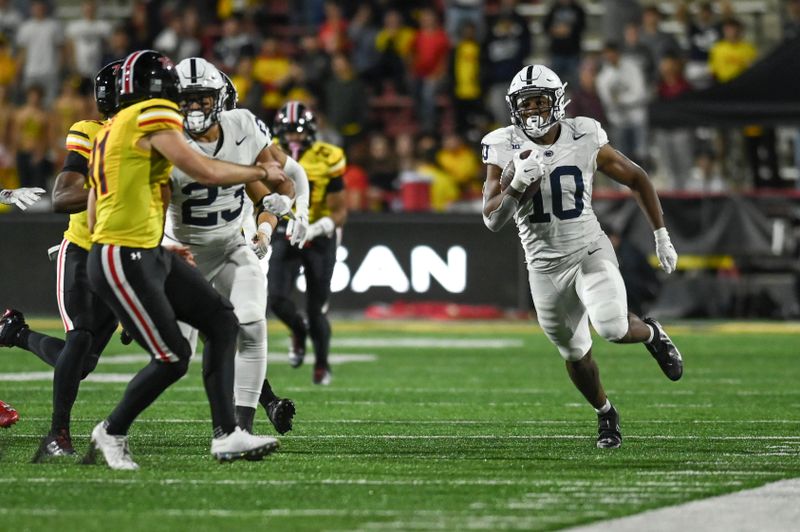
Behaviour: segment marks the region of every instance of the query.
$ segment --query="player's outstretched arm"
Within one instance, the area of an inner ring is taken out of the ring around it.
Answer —
[[[88,189],[84,187],[86,176],[74,171],[64,170],[57,175],[52,195],[54,212],[72,214],[86,210],[89,193]]]
[[[209,158],[190,148],[179,131],[175,130],[162,130],[151,134],[139,141],[139,146],[144,149],[151,147],[160,153],[182,171],[203,185],[208,186],[223,186],[246,183],[268,178],[269,174],[268,168],[262,163],[257,163],[253,166],[245,166]]]
[[[598,169],[615,181],[628,187],[632,190],[637,201],[647,217],[653,230],[664,227],[663,215],[659,199],[654,186],[646,172],[639,166],[609,144],[605,144],[599,151],[596,160]]]
[[[623,154],[607,143],[599,150],[596,161],[598,169],[614,180],[630,188],[653,229],[656,247],[656,253],[662,268],[668,274],[675,270],[678,258],[677,252],[672,244],[664,222],[662,208],[655,188],[646,172]]]

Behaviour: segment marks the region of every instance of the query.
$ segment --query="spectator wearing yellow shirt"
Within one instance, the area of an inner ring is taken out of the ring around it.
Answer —
[[[757,56],[756,48],[742,38],[743,26],[736,18],[729,18],[723,24],[723,38],[712,47],[709,56],[709,67],[716,81],[720,83],[726,83],[736,78],[751,66]],[[744,127],[743,133],[746,156],[753,184],[757,188],[765,187],[778,188],[783,187],[783,182],[780,178],[777,157],[775,132],[773,128],[766,128],[756,125]],[[722,162],[727,166],[725,174],[730,175],[736,167],[735,163],[728,158]],[[722,149],[723,153],[729,150],[730,139],[723,134]],[[765,167],[767,175],[762,175],[762,165]]]
[[[753,63],[757,56],[757,50],[753,45],[742,38],[742,32],[743,28],[741,22],[734,18],[729,18],[723,24],[723,38],[712,47],[709,54],[709,67],[716,81],[720,83],[725,83],[737,77]]]
[[[477,39],[477,27],[471,21],[465,21],[460,29],[459,38],[452,51],[450,58],[451,92],[455,111],[456,125],[459,131],[464,132],[476,126],[483,112],[483,93],[481,83],[481,52],[480,45]]]
[[[7,39],[0,33],[0,86],[7,87],[11,86],[15,82],[17,72],[16,61],[12,55]]]
[[[419,137],[416,144],[417,165],[415,170],[420,179],[430,184],[430,207],[433,212],[445,212],[451,204],[459,200],[461,196],[459,186],[455,178],[441,167],[437,161],[438,143],[435,135],[427,133]]]
[[[16,153],[16,162],[20,185],[24,187],[31,187],[46,188],[46,178],[51,174],[51,166],[46,157],[49,146],[48,140],[49,127],[51,123],[50,117],[43,104],[44,100],[44,89],[37,85],[33,85],[26,90],[26,101],[24,105],[14,112],[11,125],[10,146],[10,151]]]
[[[395,9],[390,9],[385,13],[382,26],[375,39],[375,46],[380,56],[375,70],[377,79],[391,81],[394,90],[399,93],[407,93],[407,69],[406,65],[409,59],[416,32],[413,28],[406,25],[401,12]]]
[[[283,90],[285,84],[289,81],[291,70],[291,62],[288,56],[281,50],[279,42],[274,37],[268,37],[262,42],[259,55],[255,58],[253,66],[253,79],[260,84],[263,91],[261,99],[261,107],[271,115],[280,108],[284,101]]]
[[[256,107],[251,100],[251,90],[253,86],[253,58],[246,56],[242,56],[238,61],[233,75],[231,76],[231,80],[236,90],[241,106],[245,108]]]
[[[482,168],[481,162],[477,154],[470,146],[466,144],[462,136],[457,132],[447,134],[444,138],[442,146],[435,157],[439,166],[459,189],[462,197],[479,197],[482,184],[479,175]]]

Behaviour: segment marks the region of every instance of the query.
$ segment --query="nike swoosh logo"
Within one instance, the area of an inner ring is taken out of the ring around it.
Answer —
[[[580,139],[581,138],[587,134],[585,133],[581,133],[583,134],[577,135],[573,134],[573,140],[576,141]]]
[[[237,146],[241,144],[247,137],[248,136],[246,136],[241,139],[235,142],[235,143]]]
[[[591,255],[596,252],[600,250],[602,248],[598,248],[594,250],[588,252],[588,255]]]

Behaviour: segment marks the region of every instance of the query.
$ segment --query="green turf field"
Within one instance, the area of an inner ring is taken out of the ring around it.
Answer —
[[[275,530],[397,529],[401,530],[552,529],[624,515],[800,476],[800,325],[741,324],[667,326],[685,358],[685,376],[678,384],[667,380],[641,345],[619,346],[597,340],[594,350],[609,396],[620,411],[624,442],[620,450],[595,449],[596,416],[570,384],[556,351],[535,327],[516,324],[378,323],[336,322],[333,353],[346,359],[334,366],[334,384],[324,389],[310,383],[310,368],[290,369],[282,355],[273,355],[269,373],[276,391],[297,401],[296,429],[283,437],[280,451],[261,462],[218,465],[209,455],[210,421],[197,363],[132,426],[131,449],[142,470],[116,473],[103,466],[81,466],[70,460],[47,464],[30,464],[39,438],[49,426],[51,387],[46,373],[27,381],[9,381],[9,374],[50,371],[38,358],[19,350],[0,351],[0,398],[16,406],[23,419],[0,434],[0,530],[50,529],[77,530],[244,530],[248,527]],[[84,382],[74,413],[73,435],[79,454],[86,450],[90,430],[121,397],[124,383]],[[119,355],[143,352],[114,342],[95,374],[132,375],[146,359]],[[277,325],[270,337],[272,352],[283,352],[287,339]],[[260,410],[256,431],[272,434],[272,428]],[[40,320],[33,325],[57,327],[57,322]]]

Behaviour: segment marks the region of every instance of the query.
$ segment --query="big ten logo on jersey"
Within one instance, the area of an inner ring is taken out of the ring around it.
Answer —
[[[231,185],[223,187],[206,187],[194,181],[182,187],[181,192],[188,198],[181,204],[182,224],[203,227],[210,227],[235,220],[242,214],[245,190],[243,185]]]
[[[467,280],[467,252],[463,246],[451,246],[447,251],[446,258],[441,257],[431,246],[420,245],[413,247],[410,252],[409,269],[405,270],[395,252],[386,245],[378,245],[372,246],[358,264],[348,263],[349,253],[348,248],[342,245],[337,248],[335,265],[331,283],[331,291],[337,293],[349,290],[355,293],[364,293],[374,288],[388,288],[397,293],[407,293],[412,290],[417,293],[427,293],[432,287],[431,280],[435,280],[447,293],[459,294],[465,292]],[[301,273],[297,280],[296,287],[303,293],[306,289],[306,281],[301,268]],[[268,260],[262,260],[261,264],[264,271],[268,268]]]

